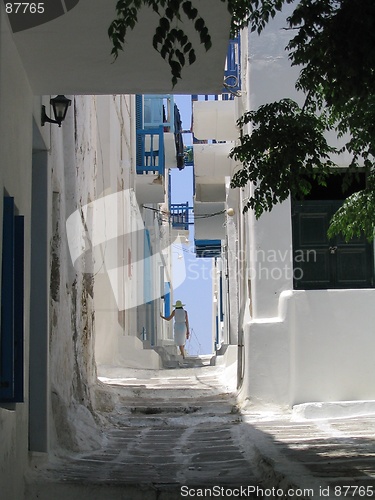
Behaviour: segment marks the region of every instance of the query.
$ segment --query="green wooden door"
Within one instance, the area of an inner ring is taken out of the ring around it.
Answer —
[[[295,201],[292,205],[293,248],[294,258],[294,289],[362,288],[374,287],[373,246],[367,242],[364,238],[354,239],[347,243],[339,236],[329,241],[327,234],[329,223],[333,215],[342,204],[341,200],[310,200],[301,202]]]

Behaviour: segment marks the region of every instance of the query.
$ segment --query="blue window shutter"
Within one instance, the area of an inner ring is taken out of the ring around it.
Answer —
[[[136,95],[136,130],[142,130],[143,128],[143,99],[142,95]],[[136,164],[137,166],[142,164],[142,137],[140,137],[137,133],[136,136]]]
[[[15,244],[14,261],[15,265],[14,272],[14,401],[19,402],[24,402],[24,216],[15,216]]]
[[[1,292],[1,328],[0,361],[0,396],[1,400],[11,400],[14,395],[14,380],[13,376],[14,370],[14,327],[13,323],[14,319],[14,281],[13,277],[14,269],[14,199],[10,197],[4,197],[3,227],[2,273]]]
[[[1,301],[1,323],[0,346],[0,401],[11,402],[23,402],[24,398],[24,220],[23,216],[15,216],[14,198],[4,197],[3,226],[3,243],[1,288],[2,292]]]

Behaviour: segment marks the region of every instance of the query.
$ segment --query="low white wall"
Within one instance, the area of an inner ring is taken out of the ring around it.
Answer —
[[[118,363],[120,366],[130,368],[157,369],[161,368],[161,357],[152,349],[144,349],[142,341],[136,337],[124,335],[118,338]]]
[[[278,317],[259,320],[253,320],[244,326],[244,343],[245,355],[244,378],[241,397],[250,399],[253,403],[285,405],[292,406],[298,404],[315,401],[319,402],[375,399],[375,365],[374,361],[375,343],[374,327],[375,321],[375,290],[366,289],[362,290],[335,290],[293,291],[283,292],[280,297]]]
[[[241,400],[249,399],[252,404],[269,405],[289,405],[289,392],[291,383],[290,376],[290,350],[289,333],[286,322],[277,318],[273,321],[260,320],[247,323],[244,328],[243,346],[243,380],[240,395]]]
[[[296,404],[311,401],[329,401],[375,399],[375,365],[374,361],[375,345],[374,327],[375,323],[375,290],[320,290],[305,292],[294,292],[291,298],[291,310],[295,323],[291,331],[291,345],[294,350],[293,354],[291,404]]]

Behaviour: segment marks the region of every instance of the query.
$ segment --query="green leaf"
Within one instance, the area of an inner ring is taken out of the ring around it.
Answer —
[[[154,46],[155,50],[159,50],[158,46],[162,44],[163,40],[163,39],[160,35],[156,34],[155,34],[153,38],[153,48]]]
[[[181,51],[177,49],[175,52],[176,55],[178,59],[180,64],[182,68],[185,64],[185,59],[184,55]]]
[[[200,16],[195,22],[194,26],[196,30],[196,31],[200,32],[204,27],[205,25],[204,21]]]
[[[189,52],[188,58],[189,62],[189,65],[191,65],[196,61],[196,57],[194,49],[191,49]]]
[[[170,28],[170,24],[167,18],[163,17],[162,17],[159,22],[160,26],[166,34]]]
[[[169,7],[168,7],[165,12],[166,15],[169,19],[171,22],[174,18],[174,11]]]

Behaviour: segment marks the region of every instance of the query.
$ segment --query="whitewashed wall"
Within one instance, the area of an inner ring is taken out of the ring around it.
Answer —
[[[292,291],[292,239],[290,202],[288,200],[257,220],[251,213],[236,220],[239,240],[241,259],[245,259],[246,277],[241,277],[243,285],[240,290],[240,318],[243,322],[240,331],[240,341],[243,333],[239,358],[243,375],[241,391],[241,397],[257,404],[291,405],[312,401],[375,399],[375,367],[371,360],[374,349],[372,326],[374,322],[374,290]],[[286,97],[303,102],[303,96],[297,94],[293,86],[299,69],[291,67],[284,49],[291,34],[282,29],[285,25],[285,17],[292,7],[288,6],[284,13],[275,17],[259,38],[256,34],[249,35],[248,54],[243,66],[245,73],[243,100],[245,109],[256,109],[259,105]],[[244,200],[253,187],[249,186],[240,191]],[[341,157],[338,162],[344,166],[347,158]]]
[[[143,234],[144,225],[141,220],[141,212],[136,198],[135,185],[135,96],[95,96],[94,101],[96,126],[91,132],[94,142],[92,146],[95,152],[95,175],[96,195],[91,200],[93,206],[97,200],[103,200],[108,213],[105,217],[98,217],[93,226],[102,225],[100,231],[104,234],[108,231],[108,242],[102,242],[100,252],[96,252],[96,269],[94,283],[95,309],[95,358],[100,370],[100,365],[110,365],[130,367],[159,367],[159,357],[153,350],[144,350],[141,338],[142,326],[142,316],[137,308],[142,308],[143,286],[143,253],[144,249]],[[116,244],[108,228],[116,220],[118,237]],[[159,279],[157,263],[152,268],[154,287]],[[90,165],[83,165],[86,175],[90,173]],[[90,123],[85,119],[84,124]]]
[[[85,431],[96,426],[93,417],[92,399],[96,375],[94,344],[94,284],[92,256],[89,252],[84,254],[73,265],[66,228],[66,220],[77,211],[81,213],[83,207],[96,197],[96,177],[98,173],[96,136],[93,132],[96,128],[96,114],[95,99],[91,97],[71,97],[72,103],[62,127],[51,126],[51,146],[48,161],[51,174],[52,194],[51,275],[51,291],[50,316],[51,320],[50,343],[50,380],[51,404],[50,448],[60,447],[70,449],[89,448],[98,444],[89,440]],[[79,418],[83,425],[77,425]]]
[[[245,326],[246,376],[243,389],[253,403],[291,406],[308,402],[347,401],[354,400],[373,400],[375,396],[375,370],[373,360],[375,341],[372,329],[375,318],[375,310],[373,306],[375,298],[375,290],[316,290],[312,291],[293,291],[285,292],[281,295],[278,315],[270,320],[253,320]]]
[[[25,215],[25,246],[27,255],[29,255],[30,245],[31,183],[31,168],[32,132],[31,119],[33,108],[33,98],[30,87],[11,37],[6,16],[1,4],[0,13],[0,167],[0,220],[2,220],[4,190],[14,198],[20,214]],[[22,478],[28,455],[27,425],[28,421],[28,399],[27,395],[28,385],[26,378],[26,400],[24,404],[0,405],[0,495],[4,498],[10,499],[23,498],[23,485],[19,478]],[[25,346],[26,352],[29,344],[29,328],[30,266],[30,260],[27,256],[25,263]],[[2,230],[0,230],[0,260],[2,245]]]

